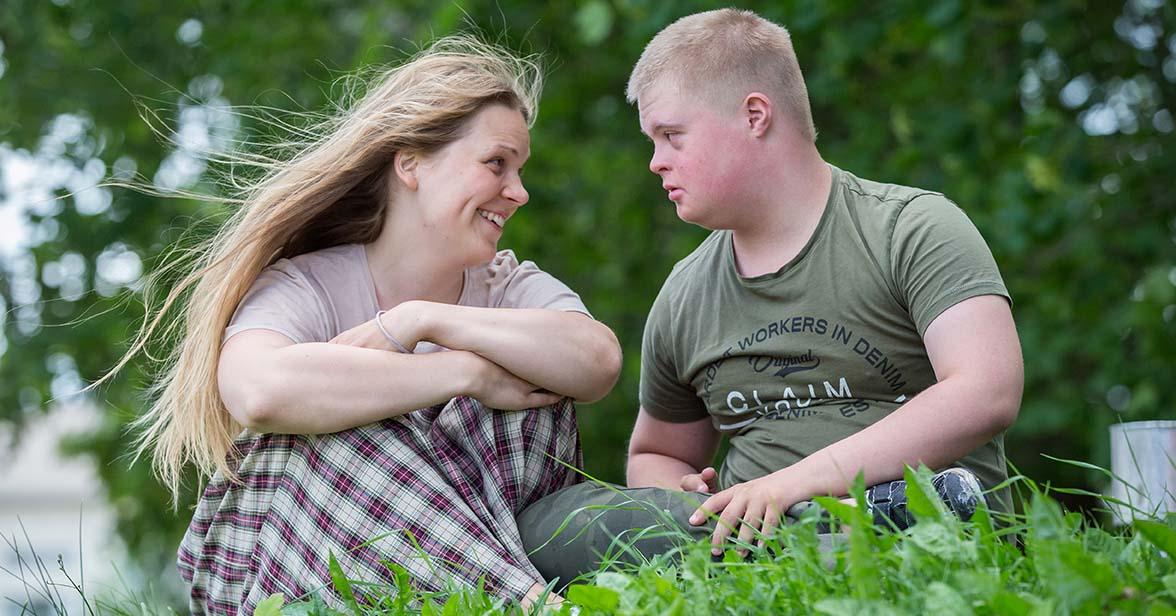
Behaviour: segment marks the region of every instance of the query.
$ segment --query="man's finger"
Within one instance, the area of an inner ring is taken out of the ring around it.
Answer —
[[[692,474],[683,479],[691,485],[686,490],[706,494],[710,494],[714,492],[714,486],[709,482],[705,478],[702,474]]]
[[[761,529],[761,536],[758,542],[758,547],[763,547],[766,540],[772,536],[779,525],[781,516],[779,507],[773,503],[769,503],[766,508]]]
[[[742,544],[750,544],[753,540],[762,523],[764,508],[762,504],[753,502],[749,505],[748,509],[742,517],[742,521],[737,539]],[[740,549],[739,553],[743,556],[747,555],[747,549]]]
[[[716,481],[717,473],[713,467],[707,467],[702,470],[698,476],[703,483],[705,490],[709,492],[714,492],[717,488]]]
[[[724,510],[729,503],[733,495],[730,491],[723,491],[712,496],[702,503],[698,509],[690,516],[689,520],[690,524],[697,526],[703,524],[709,516]]]
[[[734,500],[725,507],[717,522],[715,531],[712,535],[712,555],[721,555],[723,546],[727,538],[737,527],[740,523],[746,504],[740,500]]]

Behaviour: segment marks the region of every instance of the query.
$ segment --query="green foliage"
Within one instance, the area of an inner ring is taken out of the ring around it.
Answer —
[[[331,588],[290,604],[282,594],[274,594],[259,603],[254,613],[260,616],[420,615],[495,614],[671,614],[684,616],[710,614],[896,614],[935,613],[988,615],[1087,614],[1176,614],[1176,555],[1169,550],[1176,535],[1176,515],[1163,520],[1143,520],[1111,534],[1064,510],[1052,495],[1033,486],[1024,514],[1011,517],[1005,527],[996,527],[984,508],[968,522],[934,512],[903,532],[869,526],[861,509],[832,499],[825,510],[849,529],[823,544],[815,530],[817,515],[781,528],[745,558],[712,559],[707,539],[688,544],[679,552],[660,556],[638,566],[608,563],[562,593],[565,602],[541,612],[489,595],[483,587],[451,583],[439,591],[417,590],[402,569],[390,564],[394,581],[388,585],[348,579],[330,555]],[[90,600],[94,615],[164,613],[130,595],[126,598]],[[71,587],[48,578],[32,580],[47,589]],[[353,591],[363,587],[363,600]]]
[[[285,603],[285,596],[281,593],[275,593],[258,603],[254,611],[254,616],[281,616],[283,611],[282,608]]]
[[[1176,520],[1143,522],[1113,535],[1064,512],[1051,495],[1035,492],[1023,515],[1005,529],[996,529],[987,514],[966,522],[933,510],[910,529],[902,532],[870,528],[861,509],[834,500],[821,502],[828,512],[852,528],[826,548],[821,548],[811,519],[783,528],[747,558],[711,559],[708,541],[698,541],[676,557],[664,556],[640,566],[609,566],[563,592],[567,602],[555,613],[569,613],[573,604],[581,614],[805,614],[815,612],[828,615],[937,613],[964,614],[1033,614],[1168,613],[1176,608],[1176,560],[1163,546],[1176,532]],[[441,614],[454,602],[489,613],[509,613],[518,607],[494,603],[491,598],[469,589],[455,588],[436,595],[417,593],[397,609],[365,608],[363,614],[392,614],[419,613]],[[991,541],[996,532],[1007,534],[1007,540]],[[435,600],[444,600],[446,608],[436,608]],[[929,480],[929,473],[914,475]]]
[[[1169,555],[1176,555],[1176,518],[1170,518],[1167,525],[1159,522],[1143,520],[1137,521],[1134,524],[1136,531],[1157,547]]]
[[[610,612],[618,607],[620,600],[620,594],[616,591],[606,587],[597,585],[573,585],[567,589],[567,600],[588,610]]]
[[[356,597],[349,580],[346,576],[333,553],[329,555],[329,571],[334,587],[350,610],[357,616],[361,613]]]
[[[908,508],[919,520],[928,519],[939,520],[948,513],[944,504],[937,496],[937,492],[931,482],[931,471],[922,465],[917,471],[909,467],[904,470],[904,479],[907,485],[906,497],[908,502]]]
[[[964,208],[987,238],[1011,292],[1027,363],[1023,414],[1008,438],[1011,459],[1030,475],[1099,492],[1106,478],[1076,467],[1047,466],[1038,452],[1107,465],[1107,426],[1116,421],[1161,417],[1175,405],[1176,223],[1166,181],[1176,174],[1176,149],[1171,147],[1176,9],[1169,3],[1093,3],[1076,0],[1003,4],[899,0],[872,7],[845,0],[788,0],[744,5],[789,26],[806,75],[823,153],[829,161],[860,176],[941,190]],[[622,94],[629,69],[652,34],[679,16],[717,4],[642,0],[398,2],[146,3],[129,0],[9,0],[0,5],[0,141],[7,150],[109,175],[132,169],[149,182],[183,158],[145,122],[143,109],[158,110],[165,135],[184,124],[183,113],[236,105],[324,111],[339,93],[338,75],[370,63],[394,62],[419,44],[472,22],[513,47],[546,53],[551,70],[535,132],[527,178],[532,200],[502,241],[576,288],[597,317],[617,331],[627,358],[615,392],[580,413],[588,472],[607,480],[619,480],[636,403],[639,347],[646,311],[671,265],[694,247],[704,233],[678,221],[646,167],[650,151]],[[72,374],[91,382],[114,364],[141,318],[139,293],[102,279],[99,257],[128,249],[151,269],[184,232],[195,243],[227,214],[222,206],[113,189],[107,209],[96,208],[61,182],[45,177],[57,200],[25,204],[35,235],[26,255],[7,258],[0,272],[0,422],[18,425],[69,391]],[[169,568],[195,492],[187,493],[177,514],[143,463],[128,470],[126,422],[143,410],[143,389],[157,365],[145,359],[96,396],[106,416],[100,429],[71,441],[70,450],[94,458],[118,514],[119,532],[149,569]],[[818,604],[823,612],[883,610],[893,586],[884,576],[871,583],[858,577],[853,596]],[[1099,585],[1111,562],[1077,560],[1074,545],[1061,542],[1039,564],[1043,580],[1079,567]],[[984,604],[1016,613],[1086,605],[1082,594],[1038,600],[1013,591],[984,595]],[[228,140],[273,138],[276,129],[242,114]],[[1000,540],[971,535],[981,560],[1009,558]],[[956,605],[954,580],[926,587],[939,606]],[[77,289],[51,274],[82,263]],[[205,172],[193,180],[196,191],[220,191]],[[77,118],[79,131],[62,133],[62,116]],[[934,552],[938,539],[927,536],[919,549]],[[816,591],[779,581],[803,597]]]

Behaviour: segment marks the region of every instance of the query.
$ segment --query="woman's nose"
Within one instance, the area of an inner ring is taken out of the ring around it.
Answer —
[[[529,194],[522,182],[521,177],[515,176],[514,180],[509,182],[504,188],[502,193],[504,197],[520,206],[526,204],[529,199]]]

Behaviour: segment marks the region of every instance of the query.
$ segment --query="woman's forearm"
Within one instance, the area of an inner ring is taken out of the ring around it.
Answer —
[[[305,343],[274,349],[250,365],[222,366],[222,373],[226,369],[239,371],[234,392],[225,391],[225,377],[221,379],[225,403],[239,422],[257,431],[308,434],[330,433],[370,423],[441,403],[468,392],[472,386],[471,356],[461,352],[404,355],[377,350],[325,343]]]
[[[501,309],[479,308],[424,302],[409,302],[407,318],[415,321],[420,337],[451,349],[461,349],[479,354],[521,378],[545,389],[582,401],[595,401],[607,394],[615,383],[620,370],[621,352],[616,337],[607,326],[581,313],[542,309]]]

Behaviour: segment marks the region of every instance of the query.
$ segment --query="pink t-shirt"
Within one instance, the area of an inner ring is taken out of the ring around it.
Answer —
[[[363,246],[359,244],[346,244],[280,260],[263,270],[236,310],[224,334],[223,341],[242,331],[253,329],[266,329],[282,334],[296,343],[327,342],[340,333],[373,318],[378,309],[374,285]],[[578,295],[556,278],[542,271],[531,261],[519,262],[511,250],[502,250],[491,262],[466,269],[463,275],[463,287],[457,304],[465,306],[499,308],[536,308],[575,311],[590,314]],[[441,348],[423,341],[414,352],[430,352]]]

